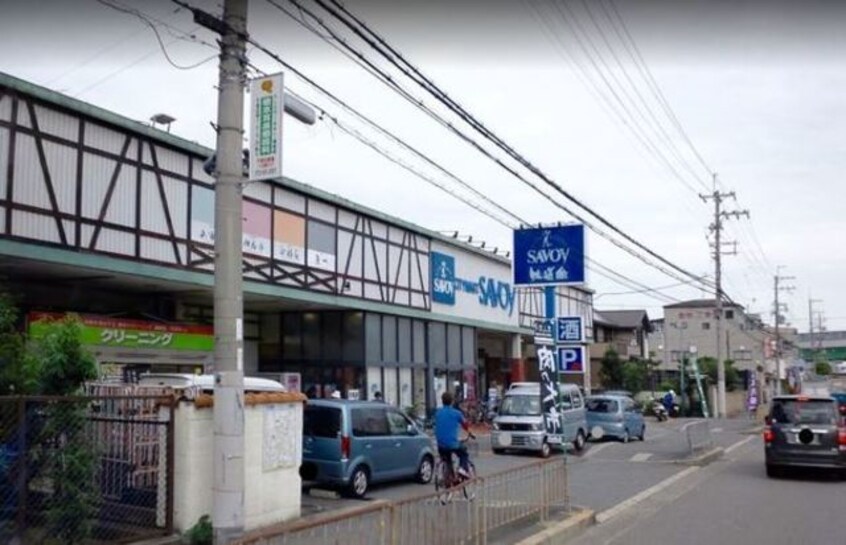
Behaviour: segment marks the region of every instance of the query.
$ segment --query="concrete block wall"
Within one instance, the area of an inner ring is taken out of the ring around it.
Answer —
[[[290,453],[288,464],[267,467],[265,450],[273,439],[265,434],[267,413],[279,404],[247,404],[245,411],[245,531],[299,517],[300,513],[301,480],[299,474],[301,451]],[[174,505],[174,527],[176,532],[184,532],[196,524],[201,516],[212,514],[213,459],[213,407],[198,408],[193,402],[182,402],[175,412]],[[301,445],[303,402],[296,401],[285,404],[293,421],[290,429],[294,431],[293,443]]]

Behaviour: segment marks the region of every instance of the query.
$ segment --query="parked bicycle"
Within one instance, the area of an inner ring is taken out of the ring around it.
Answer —
[[[435,468],[435,487],[439,502],[444,505],[450,502],[456,493],[460,493],[468,500],[473,500],[475,496],[474,485],[476,476],[476,469],[473,462],[469,459],[466,473],[460,470],[458,457],[454,452],[450,452],[450,459],[446,460],[440,455]],[[474,434],[470,434],[459,442],[466,447],[468,441],[475,438]]]

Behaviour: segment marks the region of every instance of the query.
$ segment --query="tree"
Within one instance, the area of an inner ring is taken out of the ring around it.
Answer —
[[[820,361],[815,364],[815,374],[822,376],[827,376],[832,374],[832,368],[831,364],[826,361]]]
[[[65,543],[74,544],[84,542],[91,534],[91,521],[95,515],[99,499],[95,479],[98,456],[87,432],[88,408],[86,403],[78,401],[49,402],[44,408],[44,423],[33,449],[34,466],[52,482],[52,497],[46,513],[47,533]],[[77,319],[71,317],[47,325],[43,335],[33,346],[34,357],[40,362],[39,389],[43,395],[67,396],[79,394],[85,382],[97,378],[97,366],[94,357],[83,347],[81,326]]]
[[[608,389],[615,388],[622,388],[624,381],[624,376],[623,363],[615,350],[609,348],[606,352],[601,361],[599,374],[601,382],[604,388]]]
[[[711,357],[702,357],[697,360],[701,373],[706,376],[710,384],[718,384],[718,378],[717,360]],[[738,371],[733,366],[733,360],[724,360],[725,369],[726,391],[735,391],[740,379]]]
[[[25,337],[17,330],[18,316],[18,311],[10,295],[0,291],[0,395],[23,395],[37,393],[39,385],[39,371],[38,360],[30,356],[26,349]]]
[[[623,365],[623,388],[634,394],[648,388],[649,368],[645,360],[632,358]]]

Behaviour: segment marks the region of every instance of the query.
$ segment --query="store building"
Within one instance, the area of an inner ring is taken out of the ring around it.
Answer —
[[[366,399],[381,391],[387,402],[421,411],[435,407],[439,393],[449,387],[468,397],[477,397],[495,381],[502,384],[531,377],[531,318],[545,315],[540,291],[515,292],[508,259],[289,179],[245,185],[243,238],[245,373],[279,377],[296,372],[303,392],[323,397],[338,389],[345,397]],[[172,348],[175,332],[211,335],[214,226],[214,182],[202,168],[212,150],[0,72],[0,279],[26,312],[84,313],[99,360],[115,377],[152,370],[209,372],[215,367],[208,341],[185,352]],[[559,287],[559,313],[579,312],[591,324],[591,291]],[[146,331],[171,333],[150,345]]]

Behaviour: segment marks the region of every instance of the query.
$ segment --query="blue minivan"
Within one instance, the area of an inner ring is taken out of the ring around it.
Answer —
[[[415,423],[395,407],[381,402],[355,401],[339,399],[309,400],[304,410],[303,457],[300,473],[304,480],[341,489],[348,496],[363,498],[372,483],[406,479],[415,479],[423,485],[432,481],[435,459],[431,438],[420,430]]]
[[[623,442],[628,442],[631,438],[635,437],[642,441],[645,437],[646,425],[642,413],[638,410],[634,401],[628,397],[616,395],[599,395],[586,398],[587,420],[591,437],[595,439],[599,439],[606,435],[614,436]]]

